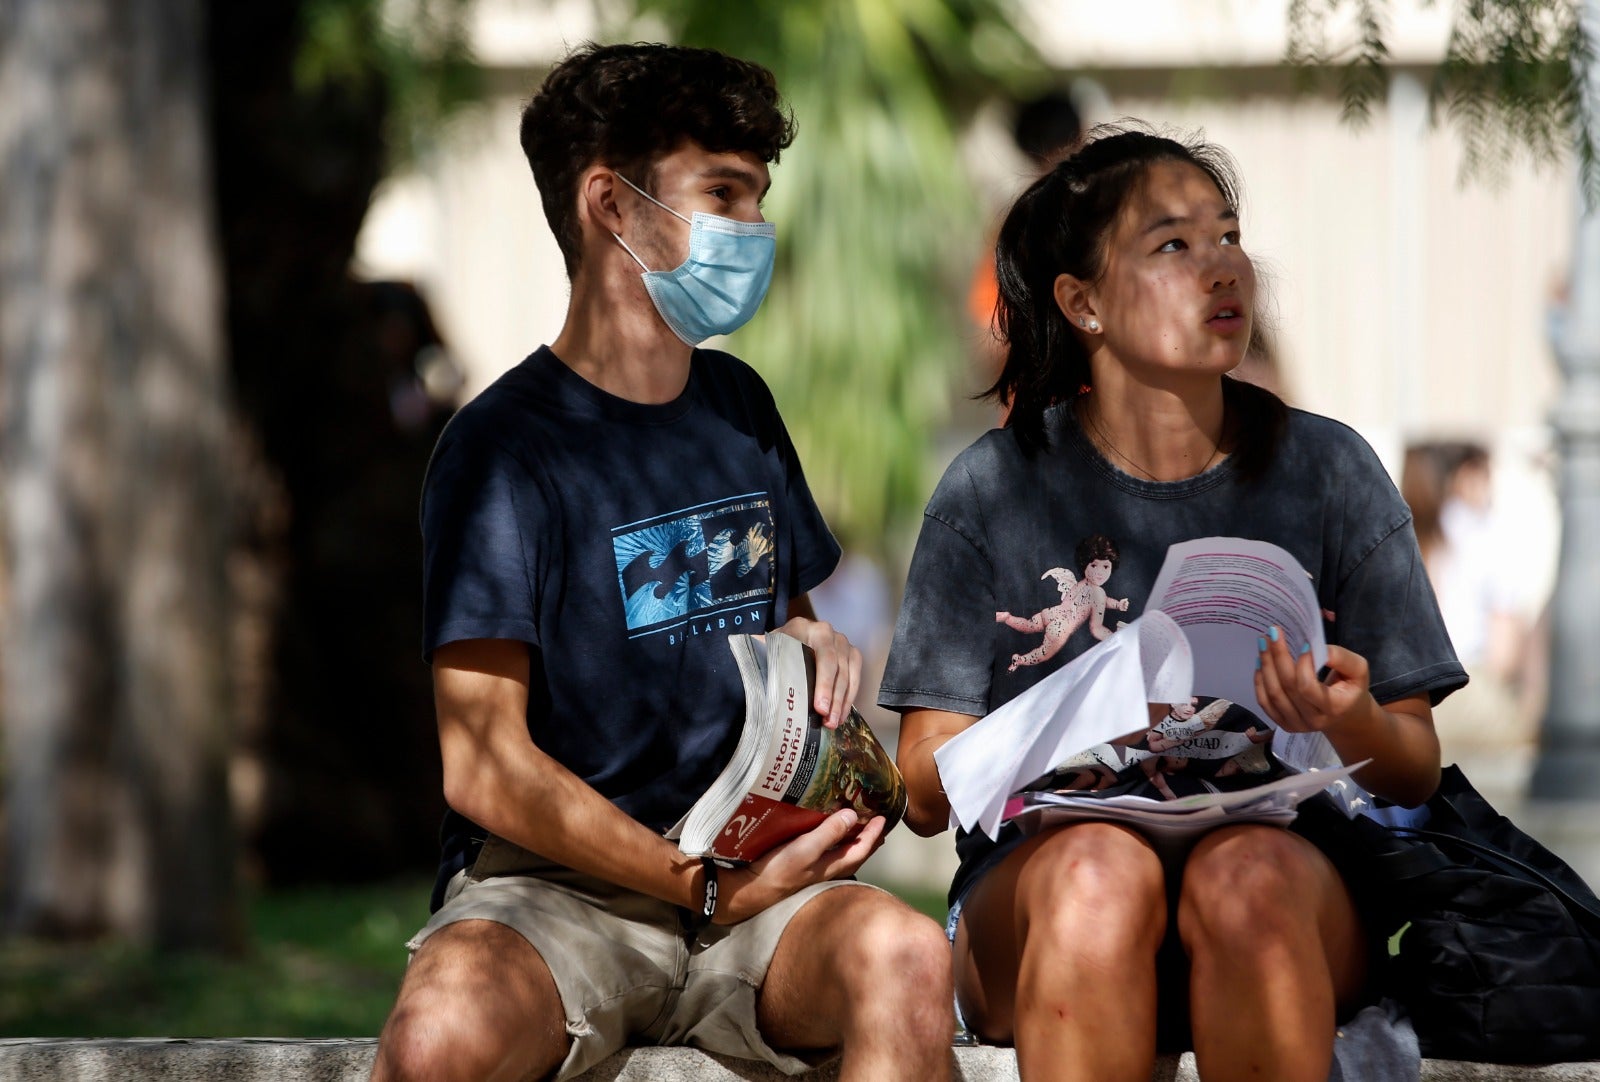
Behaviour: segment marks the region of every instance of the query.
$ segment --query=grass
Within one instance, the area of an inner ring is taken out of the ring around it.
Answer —
[[[321,1037],[375,1036],[393,1000],[405,963],[404,940],[425,921],[429,882],[413,881],[375,886],[308,889],[263,895],[247,907],[253,943],[244,957],[160,956],[119,944],[60,945],[35,942],[0,943],[0,1037],[278,1036]]]
[[[409,881],[371,886],[314,888],[265,894],[247,906],[253,945],[243,957],[159,956],[120,944],[63,945],[24,941],[0,944],[0,1037],[375,1037],[389,1009],[405,966],[404,942],[425,920],[430,881]],[[943,922],[943,891],[909,889],[896,892],[917,908]]]

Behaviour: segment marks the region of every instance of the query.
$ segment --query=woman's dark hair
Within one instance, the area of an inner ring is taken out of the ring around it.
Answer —
[[[996,244],[997,326],[1008,352],[1001,373],[986,395],[1010,407],[1006,423],[1030,452],[1047,444],[1043,415],[1049,407],[1078,397],[1092,382],[1087,353],[1054,298],[1054,282],[1064,272],[1091,283],[1104,273],[1109,237],[1121,210],[1155,163],[1178,162],[1195,166],[1210,178],[1228,205],[1237,208],[1239,187],[1232,163],[1223,149],[1193,138],[1181,141],[1125,123],[1092,128],[1083,145],[1028,188],[1015,202],[1001,227]],[[1236,466],[1247,477],[1257,476],[1267,466],[1286,421],[1287,408],[1274,394],[1238,380],[1223,380]]]
[[[690,140],[713,152],[750,152],[770,164],[794,141],[794,123],[779,94],[772,73],[764,67],[713,50],[646,43],[607,45],[586,43],[557,63],[521,114],[520,140],[537,184],[548,223],[560,247],[569,277],[582,260],[575,204],[578,179],[595,162],[607,163],[652,194],[654,162]]]
[[[1059,90],[1052,90],[1019,105],[1014,118],[1012,131],[1014,143],[1039,167],[1049,164],[1063,151],[1074,146],[1083,134],[1081,116],[1069,94]]]

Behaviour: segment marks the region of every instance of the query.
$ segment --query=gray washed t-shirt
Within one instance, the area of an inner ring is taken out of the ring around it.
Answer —
[[[1114,468],[1089,444],[1069,406],[1046,413],[1049,449],[1028,457],[1011,430],[990,431],[954,460],[928,503],[879,697],[880,705],[898,710],[925,707],[983,717],[1141,614],[1170,544],[1212,535],[1267,540],[1291,552],[1312,575],[1319,602],[1334,618],[1324,621],[1327,640],[1363,655],[1370,665],[1372,694],[1383,703],[1427,692],[1435,703],[1467,680],[1446,633],[1414,536],[1409,511],[1371,448],[1352,429],[1326,418],[1293,409],[1268,471],[1251,482],[1240,477],[1229,459],[1195,478],[1167,483],[1137,479]],[[957,837],[962,863],[952,887],[953,898],[996,843],[979,834]]]

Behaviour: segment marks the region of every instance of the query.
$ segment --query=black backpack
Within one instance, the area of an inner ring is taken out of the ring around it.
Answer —
[[[1448,766],[1428,807],[1432,815],[1422,828],[1386,827],[1361,815],[1357,817],[1382,890],[1382,930],[1389,947],[1379,975],[1383,992],[1402,1004],[1412,1019],[1424,1057],[1499,1063],[1527,1063],[1584,1060],[1600,1057],[1600,899],[1568,865],[1497,812],[1455,766]]]

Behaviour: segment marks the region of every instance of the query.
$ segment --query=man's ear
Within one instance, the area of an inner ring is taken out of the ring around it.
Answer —
[[[1056,304],[1073,327],[1083,334],[1097,335],[1102,331],[1093,293],[1088,283],[1068,273],[1062,273],[1054,280],[1053,293]]]
[[[578,208],[580,223],[591,223],[597,228],[612,233],[620,234],[623,230],[622,216],[617,203],[617,189],[619,185],[615,172],[606,166],[597,164],[586,168],[580,176],[578,186]]]

